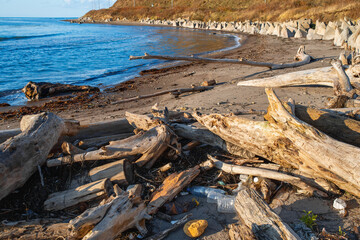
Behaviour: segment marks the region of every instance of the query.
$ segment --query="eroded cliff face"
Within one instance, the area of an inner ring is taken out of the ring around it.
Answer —
[[[171,20],[179,18],[204,21],[242,21],[246,20],[277,21],[284,21],[292,19],[311,18],[315,20],[332,21],[341,19],[348,17],[354,20],[360,19],[360,15],[356,9],[360,9],[360,1],[356,0],[331,0],[327,1],[319,0],[306,1],[292,0],[287,1],[279,0],[266,1],[262,0],[205,0],[201,1],[195,0],[131,0],[117,0],[111,8],[105,9],[93,10],[87,13],[84,17],[89,17],[94,20],[99,21],[104,21],[108,19],[117,20],[121,20],[125,19],[135,21],[148,18],[156,20],[164,19]]]

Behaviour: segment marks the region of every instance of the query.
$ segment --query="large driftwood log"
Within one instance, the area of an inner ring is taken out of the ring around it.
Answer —
[[[147,212],[150,214],[155,214],[162,205],[168,201],[170,201],[188,185],[200,172],[200,168],[201,167],[197,166],[184,171],[178,173],[174,173],[170,175],[166,178],[161,186],[153,193],[150,201],[147,208]]]
[[[64,209],[75,205],[79,203],[84,202],[100,197],[105,197],[111,183],[110,183],[108,179],[102,179],[95,182],[88,183],[77,188],[55,193],[49,195],[48,199],[44,203],[44,209],[48,211],[55,211]]]
[[[324,67],[322,68],[318,68],[300,71],[282,74],[271,77],[265,78],[242,81],[237,83],[238,86],[268,87],[286,87],[290,86],[311,85],[321,85],[326,86],[333,87],[334,81],[337,81],[338,77],[335,70],[331,67]],[[360,83],[360,78],[352,74],[350,69],[346,69],[346,72],[352,84]]]
[[[239,192],[236,198],[235,203],[235,208],[240,218],[240,222],[250,228],[254,234],[258,239],[271,240],[300,240],[301,238],[284,222],[281,219],[267,204],[255,190],[246,188]]]
[[[99,137],[93,138],[84,139],[79,142],[79,147],[86,149],[94,147],[100,147],[106,145],[108,145],[110,141],[115,141],[127,138],[134,135],[134,133],[130,132],[128,133],[124,133],[106,136]]]
[[[100,92],[99,88],[95,87],[87,86],[79,86],[67,84],[56,83],[56,84],[44,82],[40,82],[36,83],[30,81],[22,90],[25,94],[26,98],[27,98],[31,100],[39,99],[47,97],[54,96],[65,93],[74,92]]]
[[[92,181],[95,181],[106,178],[110,179],[111,182],[120,186],[129,185],[133,183],[134,181],[134,176],[133,169],[131,164],[128,160],[124,159],[122,160],[121,160],[106,164],[100,166],[92,169],[89,171],[88,175]]]
[[[122,140],[110,142],[110,144],[95,151],[87,152],[83,154],[77,154],[73,156],[66,156],[48,160],[46,165],[49,167],[58,166],[64,164],[69,164],[74,162],[78,162],[94,160],[101,160],[118,159],[130,156],[142,155],[136,162],[138,166],[143,166],[146,164],[146,168],[150,168],[154,163],[170,145],[171,131],[166,125],[160,125],[142,134],[139,134]]]
[[[265,122],[253,121],[233,116],[227,117],[217,114],[206,115],[192,114],[196,119],[210,130],[225,140],[237,145],[239,145],[259,156],[261,156],[288,168],[295,168],[316,178],[323,178],[335,184],[340,188],[356,196],[360,196],[360,172],[357,170],[360,165],[360,160],[358,157],[360,153],[360,148],[338,141],[330,137],[311,126],[296,118],[287,111],[275,94],[271,89],[266,89],[270,105],[269,111]]]
[[[144,56],[130,56],[130,60],[147,59],[173,60],[179,61],[179,60],[196,62],[217,63],[223,63],[238,64],[254,66],[259,67],[267,67],[271,69],[275,69],[292,68],[304,65],[310,63],[312,58],[307,54],[305,52],[305,46],[300,46],[295,57],[296,62],[292,63],[279,64],[262,62],[257,62],[249,60],[243,58],[237,59],[216,59],[197,57],[182,57],[178,56],[174,57],[175,56],[154,55],[150,55],[146,53]]]
[[[180,88],[176,89],[166,90],[151,94],[145,95],[140,95],[132,98],[124,99],[114,102],[110,103],[113,104],[125,103],[127,102],[134,101],[142,99],[149,98],[166,94],[170,93],[176,96],[177,96],[184,93],[191,92],[197,92],[204,91],[208,90],[213,89],[213,86],[194,86],[196,87],[188,88]]]
[[[327,197],[328,195],[319,189],[315,188],[304,182],[305,179],[287,174],[271,170],[251,167],[234,165],[225,163],[209,155],[209,159],[212,161],[216,168],[228,173],[233,174],[243,174],[265,178],[276,180],[289,183],[299,188],[303,193],[312,195],[314,194],[318,196]]]
[[[43,114],[32,115],[21,120],[21,128],[22,132],[18,135],[9,139],[0,145],[0,200],[17,188],[22,186],[37,169],[40,165],[44,164],[49,153],[53,146],[57,143],[60,136],[67,130],[63,120],[51,113],[41,113]]]
[[[128,197],[126,193],[119,191],[114,199],[108,199],[105,203],[93,208],[89,209],[74,219],[70,221],[71,237],[78,238],[95,240],[110,240],[114,239],[124,231],[134,227],[138,229],[143,236],[147,233],[145,225],[145,219],[149,219],[151,218],[146,212],[146,204],[141,203],[135,207]]]
[[[325,111],[313,108],[300,105],[295,105],[295,113],[296,117],[305,122],[311,125],[330,136],[343,142],[351,144],[355,146],[360,147],[360,122],[345,116],[342,116],[331,111]]]

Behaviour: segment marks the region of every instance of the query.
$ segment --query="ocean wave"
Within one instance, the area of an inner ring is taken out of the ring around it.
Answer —
[[[3,41],[7,41],[20,40],[25,39],[38,38],[51,37],[61,35],[63,34],[47,34],[45,35],[36,35],[30,36],[32,35],[28,36],[18,36],[4,37],[0,37],[0,42]]]

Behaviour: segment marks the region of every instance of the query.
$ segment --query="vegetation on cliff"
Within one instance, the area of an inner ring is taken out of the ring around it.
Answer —
[[[168,19],[187,18],[191,20],[211,21],[241,21],[246,20],[279,21],[285,21],[291,19],[310,18],[325,21],[337,20],[344,17],[348,17],[354,20],[360,19],[358,11],[360,4],[360,0],[257,0],[162,0],[117,0],[111,8],[107,9],[93,10],[87,13],[84,17],[90,17],[95,20],[101,21],[112,18],[113,20],[125,18],[129,20],[136,20],[148,18],[153,19]]]

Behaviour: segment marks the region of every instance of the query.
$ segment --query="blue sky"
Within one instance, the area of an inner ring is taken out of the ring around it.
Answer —
[[[113,4],[117,0],[0,0],[0,17],[79,17],[83,15],[90,10],[96,8],[94,9],[102,8],[106,8]]]

